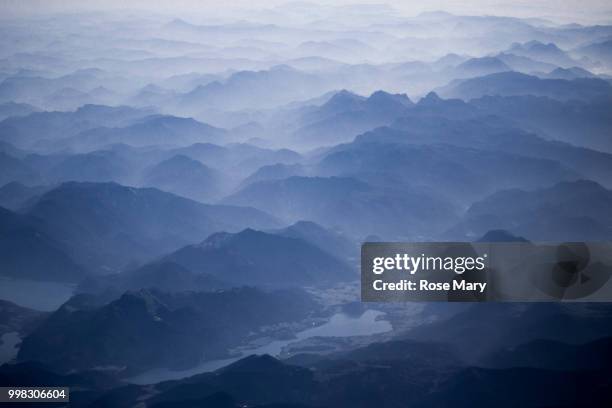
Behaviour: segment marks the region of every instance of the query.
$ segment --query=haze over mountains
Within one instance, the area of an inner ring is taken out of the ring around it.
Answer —
[[[359,302],[359,246],[366,241],[610,241],[612,232],[612,24],[562,23],[521,7],[524,18],[499,15],[463,15],[440,11],[409,15],[390,5],[291,3],[203,13],[155,12],[159,7],[117,11],[108,3],[91,12],[51,13],[0,19],[0,365],[0,386],[71,385],[71,405],[78,407],[245,407],[602,406],[610,406],[610,354],[610,306],[586,304],[384,304]],[[584,399],[572,390],[589,389]]]

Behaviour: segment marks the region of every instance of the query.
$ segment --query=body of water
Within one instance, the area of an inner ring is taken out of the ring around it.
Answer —
[[[338,313],[332,316],[329,321],[322,325],[304,330],[296,334],[296,338],[285,340],[275,340],[265,345],[244,351],[240,356],[204,362],[193,368],[187,370],[173,371],[166,369],[154,369],[127,380],[136,384],[150,384],[162,381],[179,379],[195,375],[200,373],[213,371],[230,364],[248,355],[257,354],[267,354],[278,357],[284,347],[292,343],[314,337],[343,337],[367,335],[382,333],[392,330],[392,325],[388,321],[378,318],[384,315],[383,311],[367,310],[360,316],[351,317],[343,313]]]

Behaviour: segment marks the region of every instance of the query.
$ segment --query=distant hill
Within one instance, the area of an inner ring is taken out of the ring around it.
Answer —
[[[260,182],[252,184],[225,199],[226,203],[240,205],[249,204],[280,217],[289,222],[307,219],[328,227],[336,228],[357,239],[373,233],[389,238],[411,237],[432,233],[455,218],[456,210],[454,206],[444,199],[427,191],[413,190],[408,189],[395,191],[379,186],[374,187],[362,181],[347,177],[290,177],[284,180]]]
[[[530,242],[522,237],[515,236],[504,230],[492,230],[485,233],[482,237],[477,240],[477,242]]]
[[[458,230],[470,235],[479,235],[491,229],[503,229],[533,241],[588,241],[609,240],[612,236],[612,216],[608,210],[612,204],[612,192],[592,181],[561,182],[551,187],[529,191],[517,190],[500,191],[481,201],[474,203],[467,212],[463,221]]]
[[[0,300],[0,337],[7,333],[18,332],[22,336],[34,329],[39,322],[46,317],[46,313],[37,311],[19,306],[8,301]]]
[[[125,106],[119,107],[112,107],[96,105],[85,105],[72,112],[35,112],[25,116],[8,118],[0,122],[0,140],[11,143],[18,147],[29,148],[39,144],[51,145],[61,139],[75,135],[80,132],[102,126],[113,127],[123,126],[153,113],[150,109],[137,109]]]
[[[406,150],[415,150],[414,145],[430,145],[439,144],[463,147],[474,153],[478,161],[485,160],[488,154],[476,154],[476,151],[495,152],[557,162],[557,166],[568,169],[583,178],[594,180],[607,187],[612,187],[609,181],[612,177],[612,154],[556,141],[547,140],[532,133],[521,129],[513,122],[487,113],[488,108],[501,113],[507,111],[509,115],[524,115],[528,117],[535,110],[526,107],[543,107],[547,101],[532,97],[493,98],[488,97],[468,104],[459,100],[443,100],[433,103],[427,103],[427,114],[410,115],[396,121],[389,127],[384,127],[358,136],[352,145],[340,146],[327,152],[328,156],[337,151],[356,148],[361,144],[374,143],[381,145],[390,144],[407,144]],[[543,178],[538,182],[536,177],[541,177],[548,173],[532,172],[529,177],[519,177],[516,181],[525,188],[534,188],[538,186],[547,186],[553,183],[552,179]],[[594,112],[584,114],[595,119],[593,125],[602,129],[608,120],[604,113],[607,105],[602,102]],[[561,105],[561,111],[571,115],[573,104]],[[392,166],[391,162],[384,161],[376,164],[376,167]],[[486,176],[477,169],[476,174],[480,177]],[[540,117],[547,117],[544,111],[540,111]],[[441,167],[435,167],[435,171],[441,171]],[[496,166],[503,163],[494,161]],[[462,168],[467,163],[461,163]],[[348,165],[354,161],[347,161]],[[421,108],[417,106],[415,111]],[[555,117],[553,112],[551,119]]]
[[[163,260],[158,260],[134,269],[111,275],[91,276],[81,282],[78,288],[79,293],[99,294],[105,297],[117,296],[127,291],[136,291],[142,289],[152,289],[172,293],[191,291],[213,291],[233,286],[216,278],[212,274],[194,272],[176,263]]]
[[[605,64],[609,66],[612,65],[612,58],[611,54],[612,46],[612,40],[607,40],[602,42],[595,42],[591,44],[585,45],[572,50],[572,53],[582,57],[586,57],[594,61],[597,61]]]
[[[237,231],[249,226],[257,228],[269,228],[277,225],[274,218],[252,208],[206,205],[151,188],[131,188],[112,183],[81,183],[71,182],[62,185],[44,194],[27,209],[27,214],[42,220],[45,231],[68,248],[72,256],[81,263],[100,271],[115,271],[131,262],[141,262],[199,240],[218,230]]]
[[[603,338],[580,344],[572,344],[551,340],[535,340],[512,348],[508,348],[492,353],[484,359],[484,365],[495,368],[528,367],[555,370],[593,370],[606,368],[605,363],[611,359],[612,336]]]
[[[535,187],[548,185],[559,181],[576,179],[578,175],[558,162],[503,152],[502,149],[482,151],[474,144],[463,147],[451,145],[440,140],[436,142],[433,138],[426,139],[426,144],[419,144],[419,138],[410,136],[419,132],[418,124],[408,121],[401,128],[414,129],[403,132],[388,128],[379,128],[358,138],[353,143],[339,146],[331,150],[318,164],[319,174],[350,177],[365,181],[370,185],[394,190],[401,194],[403,188],[423,191],[460,202],[470,203],[505,186],[512,187],[531,186]],[[431,128],[424,131],[433,133],[437,137],[441,137],[444,133]],[[457,126],[451,129],[452,134],[460,131]],[[458,134],[454,137],[463,138],[465,143],[467,136]],[[439,124],[444,123],[438,119],[432,119]],[[404,176],[410,174],[409,178]]]
[[[346,91],[342,91],[337,93],[325,104],[313,111],[307,111],[299,120],[302,124],[300,128],[294,131],[291,137],[291,141],[301,146],[313,147],[331,145],[352,140],[357,135],[366,131],[389,123],[405,114],[415,104],[404,94],[392,94],[382,91],[375,92],[367,98],[356,95]]]
[[[569,68],[557,68],[549,72],[546,76],[546,78],[555,79],[560,79],[571,80],[579,78],[596,78],[597,76],[590,72],[582,68],[578,67],[573,67]]]
[[[179,109],[192,113],[200,113],[206,108],[214,107],[218,109],[235,110],[250,108],[254,106],[269,108],[282,105],[297,100],[311,98],[319,95],[331,89],[321,77],[294,69],[285,65],[273,67],[267,70],[255,71],[241,71],[234,73],[225,80],[211,82],[205,85],[200,85],[191,91],[177,96],[176,104]]]
[[[203,359],[223,358],[230,348],[240,345],[244,336],[265,325],[301,320],[318,308],[306,293],[296,290],[265,293],[254,289],[244,288],[211,293],[183,292],[179,294],[166,294],[162,292],[144,290],[126,293],[116,300],[104,305],[97,304],[94,298],[84,295],[74,297],[58,309],[41,325],[24,339],[18,355],[18,360],[23,361],[33,360],[52,365],[56,371],[64,372],[76,369],[92,369],[96,367],[113,367],[116,375],[125,376],[153,368],[191,368]]]
[[[222,281],[238,285],[249,285],[279,287],[313,285],[321,285],[343,281],[354,280],[357,276],[350,267],[331,252],[327,252],[302,239],[247,229],[237,233],[221,233],[213,234],[200,244],[184,247],[164,257],[163,261],[176,263],[194,272],[208,274]]]
[[[143,118],[128,126],[119,128],[99,127],[86,130],[59,142],[59,146],[85,150],[93,150],[110,144],[121,143],[133,146],[164,145],[184,146],[196,143],[206,142],[211,143],[228,142],[226,138],[227,134],[225,130],[202,123],[190,118],[183,118],[171,116],[154,115]]]
[[[465,61],[456,66],[453,71],[455,76],[460,78],[480,76],[486,75],[494,73],[512,71],[510,67],[500,59],[495,57],[484,57],[480,58],[472,58]]]
[[[115,152],[107,150],[101,150],[87,153],[70,155],[49,168],[45,175],[46,179],[52,183],[59,183],[68,181],[91,182],[112,182],[127,183],[132,180],[135,169],[130,162]],[[39,166],[43,169],[47,166]]]
[[[0,186],[14,181],[29,185],[40,184],[42,180],[41,174],[32,166],[22,159],[17,158],[4,152],[0,152]]]
[[[242,181],[239,187],[245,187],[256,182],[276,180],[287,178],[293,176],[305,176],[306,170],[301,164],[290,164],[276,163],[278,164],[269,165],[261,167]]]
[[[609,130],[612,125],[612,117],[609,113],[609,101],[605,100],[587,101],[560,101],[543,96],[521,95],[514,96],[484,96],[480,98],[471,100],[470,104],[487,113],[512,120],[524,129],[534,132],[547,139],[564,141],[577,146],[581,146],[612,153],[612,141],[609,137]]]
[[[548,43],[546,44],[539,41],[530,41],[522,44],[514,43],[506,52],[521,56],[525,56],[535,60],[556,65],[562,67],[574,66],[576,63],[569,55],[558,47],[553,43]]]
[[[38,186],[34,186],[32,187],[24,185],[18,182],[11,182],[0,187],[0,206],[13,211],[17,211],[32,198],[44,193],[52,187]]]
[[[504,406],[520,406],[536,401],[540,406],[552,402],[559,406],[563,404],[582,405],[585,401],[592,406],[606,406],[610,401],[609,392],[610,388],[606,381],[608,368],[578,372],[530,368],[492,369],[459,365],[449,350],[438,344],[406,341],[391,341],[360,348],[353,353],[337,357],[317,366],[315,370],[280,361],[268,355],[248,356],[224,368],[211,373],[204,373],[187,379],[150,386],[126,386],[107,393],[97,401],[99,405],[115,406],[121,403],[131,406],[139,402],[146,401],[153,406],[165,407],[176,406],[210,406],[228,408],[236,408],[245,401],[255,406],[268,407],[370,406],[378,403],[387,406],[402,406],[407,403],[416,407],[436,406],[441,407],[456,406],[464,407],[499,405],[500,397],[505,401]],[[590,392],[583,395],[575,392],[576,382],[583,387],[591,386]],[[434,383],[436,392],[430,389]]]
[[[300,221],[283,229],[274,231],[274,233],[280,235],[288,237],[301,239],[340,259],[349,260],[356,260],[359,256],[359,250],[358,245],[347,237],[337,232],[325,228],[313,222],[307,221]]]
[[[22,387],[27,386],[35,387],[39,384],[47,384],[48,387],[62,387],[69,383],[72,390],[70,395],[71,405],[76,403],[85,405],[93,402],[107,392],[114,388],[118,387],[121,383],[110,375],[99,371],[84,372],[64,374],[58,374],[52,367],[36,362],[29,362],[10,364],[4,364],[0,366],[0,382],[9,386],[18,386]]]
[[[544,96],[563,101],[575,99],[582,100],[608,99],[612,98],[612,85],[605,80],[593,78],[580,78],[571,80],[555,79],[542,79],[532,76],[516,72],[504,72],[453,82],[437,91],[443,96],[448,97],[461,98],[466,100],[481,97],[487,95],[511,96],[522,95]]]
[[[501,303],[476,304],[448,319],[421,326],[406,334],[406,338],[422,341],[432,341],[444,343],[472,364],[479,364],[494,351],[510,349],[535,340],[551,340],[569,343],[584,343],[611,335],[612,329],[609,325],[612,315],[610,308],[600,304],[575,304],[567,306],[557,303],[539,304]],[[496,330],[489,329],[496,326]]]
[[[208,166],[217,169],[246,177],[261,167],[266,165],[283,164],[293,164],[302,161],[302,156],[293,150],[285,149],[270,149],[258,147],[247,143],[233,143],[222,146],[209,143],[196,143],[191,145],[174,149],[168,151],[168,154],[176,155],[177,154],[186,156],[199,161]]]
[[[529,74],[533,74],[537,72],[548,72],[558,68],[555,64],[546,63],[541,61],[535,60],[526,56],[513,54],[507,52],[503,52],[496,55],[496,57],[507,65],[513,71],[517,71]]]
[[[85,269],[73,261],[62,244],[46,233],[43,227],[38,219],[15,213],[0,207],[0,275],[11,278],[58,282],[77,282],[85,276]]]
[[[198,161],[183,155],[176,155],[145,170],[142,183],[143,185],[153,187],[185,197],[204,202],[209,202],[218,197],[223,188],[223,175]]]
[[[11,102],[8,102],[0,104],[0,121],[5,119],[11,117],[25,116],[31,113],[38,111],[39,109],[31,105],[27,104]]]

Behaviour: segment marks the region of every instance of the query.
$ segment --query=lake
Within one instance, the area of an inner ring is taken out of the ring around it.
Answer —
[[[278,357],[284,347],[292,343],[314,337],[343,337],[369,335],[387,332],[392,330],[391,323],[379,317],[385,316],[383,312],[372,310],[367,310],[360,316],[349,316],[343,313],[334,314],[327,322],[322,325],[304,330],[296,334],[296,338],[285,340],[276,340],[262,346],[246,350],[239,356],[230,358],[206,361],[191,369],[176,371],[165,369],[157,369],[151,370],[126,380],[136,384],[150,384],[162,381],[179,379],[195,375],[200,373],[213,371],[230,364],[248,355],[257,354],[267,354]]]

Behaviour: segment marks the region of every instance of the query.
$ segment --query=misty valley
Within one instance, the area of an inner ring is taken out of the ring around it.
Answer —
[[[434,11],[408,13],[398,5],[294,2],[229,8],[196,4],[192,13],[152,5],[90,5],[70,11],[0,4],[0,67],[0,387],[70,387],[70,407],[260,407],[535,407],[612,406],[612,304],[606,303],[360,302],[360,249],[364,242],[539,242],[612,241],[612,14],[552,18],[527,10],[528,15],[499,15]],[[446,284],[453,289],[486,292],[486,284],[462,281]],[[446,289],[430,279],[412,279],[423,291]],[[390,290],[411,290],[406,283]]]

